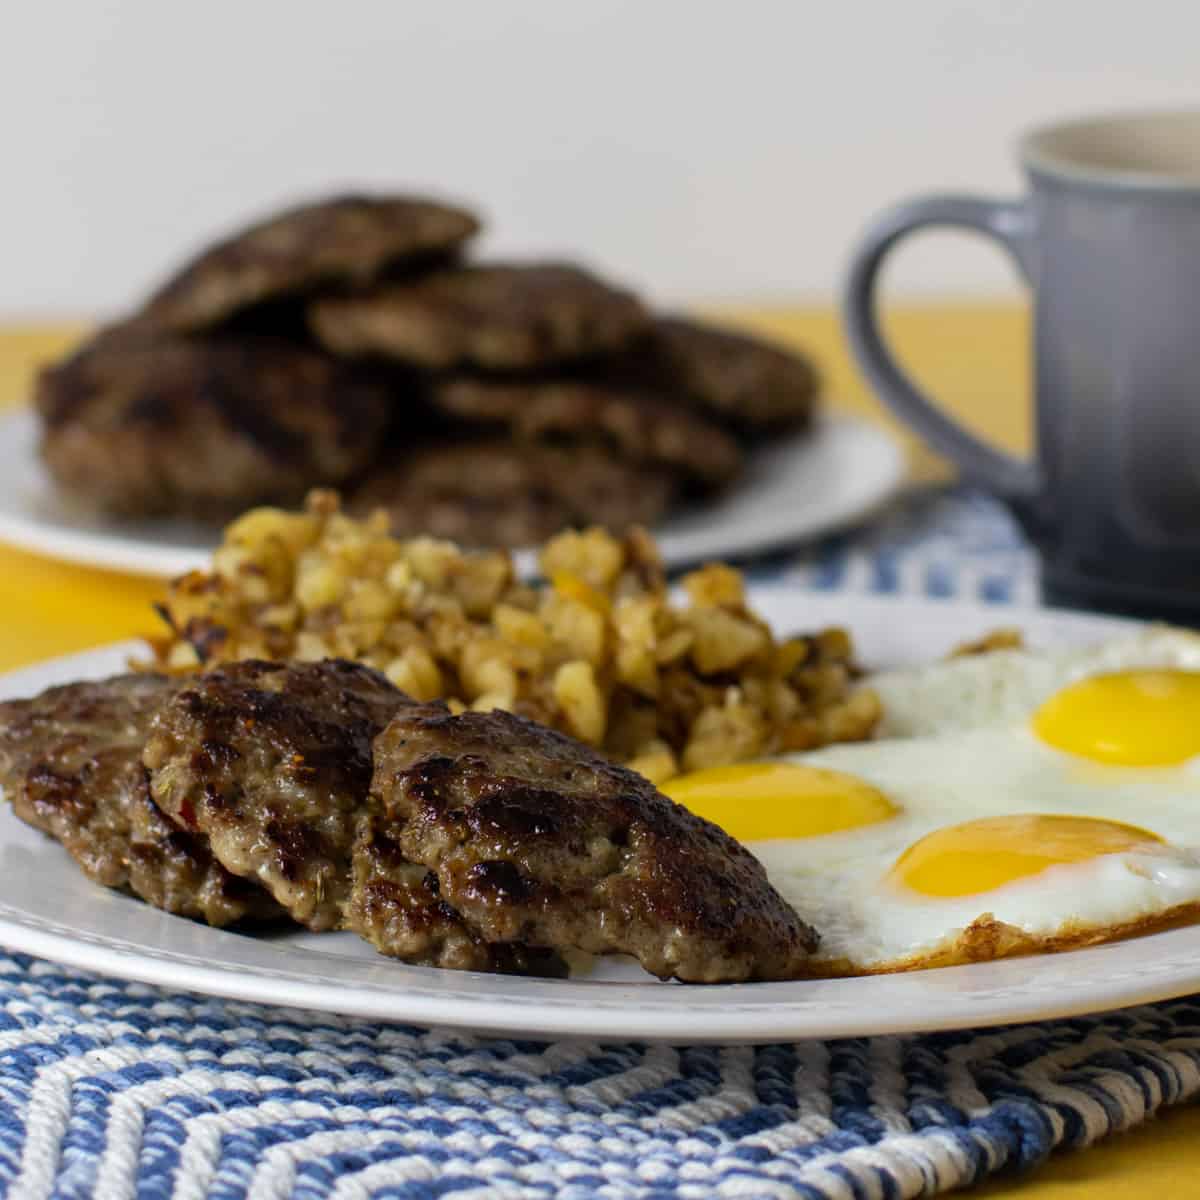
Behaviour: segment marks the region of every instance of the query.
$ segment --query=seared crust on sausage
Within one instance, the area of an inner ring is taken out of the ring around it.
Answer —
[[[685,402],[724,422],[733,430],[747,436],[804,428],[812,421],[821,380],[812,362],[801,354],[750,336],[681,317],[665,317],[657,320],[623,365],[630,379]]]
[[[192,331],[212,326],[250,306],[330,285],[365,285],[385,271],[452,253],[478,230],[480,221],[468,211],[421,197],[348,195],[292,208],[248,227],[204,250],[164,284],[148,303],[145,315],[159,326],[180,331]]]
[[[621,533],[630,526],[658,523],[678,487],[674,476],[623,461],[603,448],[594,446],[557,447],[489,439],[485,441],[425,445],[371,471],[351,500],[351,511],[367,513],[379,507],[387,511],[393,534],[400,537],[435,536],[470,546],[524,547],[539,543],[566,528],[597,524]]]
[[[646,390],[581,375],[527,379],[515,379],[451,376],[435,382],[430,389],[431,400],[438,409],[457,420],[506,429],[519,439],[569,445],[599,445],[623,460],[648,467],[669,469],[698,486],[718,487],[731,481],[743,465],[743,455],[734,437],[708,418]]]
[[[332,352],[353,357],[379,355],[438,370],[465,364],[494,370],[531,369],[620,348],[646,328],[650,317],[634,295],[611,286],[579,267],[562,263],[468,265],[447,268],[410,281],[384,283],[359,293],[316,298],[309,307],[310,326],[317,337]]]
[[[127,515],[185,514],[221,518],[253,504],[297,502],[311,485],[340,483],[370,460],[387,419],[390,402],[388,387],[316,352],[279,339],[242,336],[198,340],[156,337],[138,325],[107,330],[63,363],[41,373],[35,399],[43,421],[41,453],[52,474],[68,492],[111,512]]]
[[[465,924],[459,914],[440,897],[437,876],[425,867],[408,862],[390,832],[390,822],[377,811],[367,811],[359,818],[354,842],[351,891],[345,914],[345,927],[359,934],[380,952],[413,963],[456,969],[513,974],[566,975],[565,963],[553,950],[531,948],[520,943],[490,943]]]
[[[217,858],[234,874],[260,881],[300,924],[318,931],[339,926],[350,886],[349,861],[355,826],[372,774],[371,741],[400,707],[410,702],[377,671],[342,660],[290,664],[246,660],[189,680],[156,716],[143,752],[154,802],[180,826],[206,835]]]
[[[609,762],[580,743],[503,711],[454,715],[440,704],[402,708],[376,740],[372,802],[407,861],[419,863],[436,874],[439,894],[486,940],[592,952],[632,954],[651,974],[696,982],[796,978],[817,943],[816,935],[770,886],[761,863],[723,831],[668,800],[640,775]]]
[[[140,751],[153,714],[174,694],[180,684],[159,675],[138,674],[53,687],[33,698],[0,703],[0,782],[18,817],[58,840],[91,880],[106,886],[129,889],[155,907],[220,926],[244,919],[281,919],[284,914],[264,890],[225,871],[212,857],[204,838],[173,826],[152,803]]]
[[[413,703],[375,670],[342,660],[287,664],[246,660],[189,681],[157,716],[144,753],[154,800],[180,824],[208,835],[214,854],[235,874],[260,881],[298,922],[314,930],[346,928],[360,934],[384,953],[411,963],[488,971],[562,973],[558,956],[517,946],[489,946],[439,896],[425,868],[415,868],[374,828],[367,802],[372,769],[372,739],[396,711]]]

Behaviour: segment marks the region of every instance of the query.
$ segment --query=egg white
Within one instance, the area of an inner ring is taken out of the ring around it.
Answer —
[[[1014,724],[1030,717],[1044,700],[1068,685],[1094,674],[1142,668],[1171,668],[1200,671],[1200,633],[1157,624],[1128,635],[1089,646],[1053,653],[1030,650],[1003,650],[875,674],[868,683],[880,698],[884,712],[876,735],[881,738],[910,737],[959,731],[986,725]]]
[[[1028,651],[1000,651],[872,678],[886,712],[879,740],[791,756],[789,761],[833,769],[864,780],[885,794],[900,811],[888,820],[827,835],[747,843],[766,868],[772,884],[822,936],[813,972],[834,974],[902,969],[1103,940],[1200,908],[1200,759],[1174,768],[1116,767],[1095,763],[1047,746],[1032,733],[1029,720],[1042,701],[1065,686],[1093,674],[1146,666],[1200,670],[1200,635],[1159,627],[1084,649],[1049,656]],[[1015,814],[1074,815],[1134,825],[1161,837],[1166,844],[1056,866],[984,892],[958,897],[926,897],[887,878],[892,866],[909,847],[935,830],[979,819]]]
[[[822,936],[814,970],[890,971],[948,951],[974,922],[987,915],[1033,939],[1094,940],[1093,933],[1136,924],[1200,900],[1200,770],[1112,768],[1084,762],[1044,745],[1025,729],[999,728],[925,738],[833,747],[792,760],[851,774],[885,792],[900,812],[879,823],[816,837],[750,842],[747,847],[764,863],[771,883]],[[886,878],[892,866],[909,846],[938,829],[976,819],[1016,813],[1081,816],[1134,824],[1165,839],[1167,845],[1057,866],[986,892],[960,897],[925,897]]]

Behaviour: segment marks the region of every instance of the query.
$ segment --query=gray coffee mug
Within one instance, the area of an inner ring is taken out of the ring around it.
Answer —
[[[1180,618],[1200,617],[1200,111],[1091,118],[1034,131],[1020,142],[1020,157],[1031,187],[1028,199],[1015,201],[944,195],[911,200],[889,209],[872,224],[851,266],[843,315],[860,366],[884,400],[972,481],[1006,499],[1041,551],[1045,597],[1053,602]],[[974,230],[999,240],[1014,256],[1032,291],[1035,311],[1036,454],[1025,462],[989,447],[946,416],[901,370],[880,332],[876,286],[879,269],[892,245],[910,231],[941,224]]]

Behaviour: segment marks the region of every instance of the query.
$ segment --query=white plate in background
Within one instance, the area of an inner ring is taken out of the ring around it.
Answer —
[[[516,978],[408,966],[383,958],[351,934],[244,934],[207,928],[89,883],[58,845],[18,821],[5,806],[0,813],[0,944],[108,975],[232,998],[431,1026],[539,1037],[745,1042],[905,1033],[1048,1019],[1111,1009],[1200,991],[1200,925],[1075,951],[907,973],[847,979],[709,986],[660,983],[626,962],[608,961],[587,977],[564,980]],[[837,623],[852,629],[863,662],[874,667],[929,660],[1001,623],[1021,626],[1033,646],[1061,646],[1098,640],[1131,628],[1131,622],[1049,610],[971,606],[951,602],[808,593],[788,586],[752,589],[751,602],[782,634]],[[131,644],[50,661],[0,677],[0,697],[30,694],[52,684],[121,670]]]
[[[906,472],[899,445],[878,425],[848,415],[823,418],[811,436],[789,436],[753,453],[742,480],[716,501],[682,510],[654,531],[668,567],[678,567],[715,557],[734,558],[833,532],[869,515],[895,492]],[[0,540],[30,551],[76,563],[169,578],[206,565],[219,535],[213,527],[180,520],[127,520],[102,516],[70,503],[54,486],[36,454],[37,422],[32,409],[22,408],[0,417]],[[535,573],[534,552],[522,550],[516,557],[522,574]]]

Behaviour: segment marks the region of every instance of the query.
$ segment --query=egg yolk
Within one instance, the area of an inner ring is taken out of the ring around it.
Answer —
[[[711,768],[676,777],[662,787],[665,794],[697,815],[711,821],[742,842],[812,837],[884,821],[899,811],[885,795],[861,779],[833,770],[789,763],[753,763]]]
[[[909,847],[894,864],[888,878],[910,890],[931,897],[956,897],[986,892],[1058,865],[1074,863],[1113,853],[1148,849],[1163,843],[1157,835],[1134,826],[1093,818],[1063,815],[1011,815],[976,820],[935,831]]]
[[[1039,738],[1051,746],[1079,756],[1113,765],[1148,766],[1177,764],[1200,754],[1200,671],[1164,670],[1135,670],[1092,676],[1067,687],[1050,697],[1033,716],[1033,730]]]

